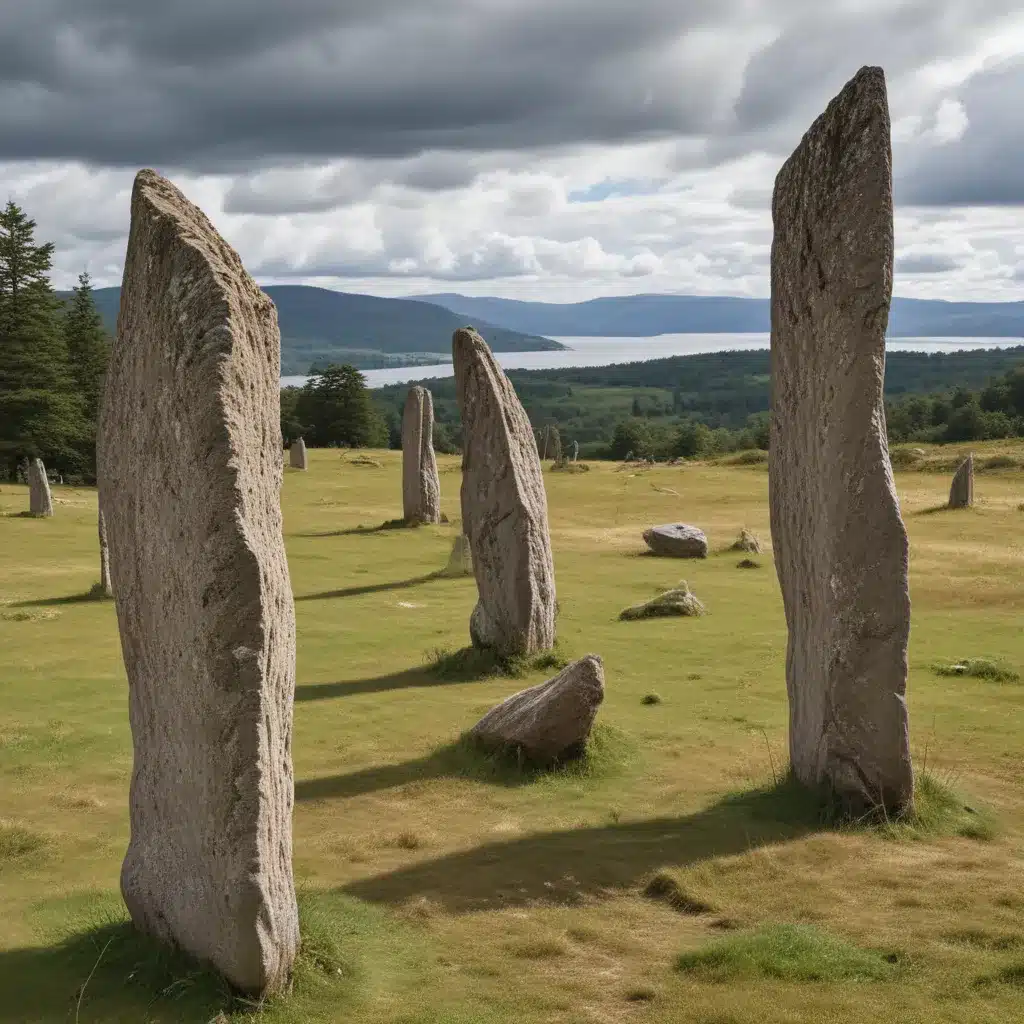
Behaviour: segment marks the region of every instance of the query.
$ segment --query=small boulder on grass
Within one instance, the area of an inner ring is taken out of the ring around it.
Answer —
[[[731,545],[731,550],[755,554],[760,554],[762,550],[761,542],[757,536],[745,528],[743,528],[738,539]]]
[[[634,620],[655,617],[682,616],[686,617],[699,616],[705,614],[705,608],[698,598],[689,590],[686,581],[681,581],[676,587],[644,603],[632,606],[623,610],[619,616],[620,620]]]
[[[654,555],[683,558],[706,558],[708,553],[708,544],[705,532],[694,526],[681,523],[674,523],[651,527],[643,532],[643,538]]]
[[[537,766],[551,766],[583,755],[598,710],[604,698],[604,676],[602,659],[594,654],[589,654],[565,667],[558,675],[546,682],[514,694],[488,712],[470,731],[470,737],[485,749],[495,752],[515,751],[524,761]]]

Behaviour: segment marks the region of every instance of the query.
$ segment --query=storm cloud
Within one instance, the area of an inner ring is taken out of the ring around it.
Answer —
[[[86,265],[100,284],[120,277],[132,174],[141,166],[156,166],[205,208],[261,279],[303,281],[384,293],[434,290],[437,281],[465,282],[468,290],[563,300],[637,290],[764,295],[771,233],[770,196],[778,167],[837,90],[864,63],[885,67],[892,115],[897,211],[897,274],[917,293],[996,297],[1018,288],[1016,242],[1024,221],[1019,167],[1024,141],[1013,116],[1024,94],[1024,15],[1005,0],[639,0],[438,0],[428,5],[399,0],[182,0],[141,10],[137,0],[35,0],[0,5],[0,180],[57,244],[57,280],[64,285]]]

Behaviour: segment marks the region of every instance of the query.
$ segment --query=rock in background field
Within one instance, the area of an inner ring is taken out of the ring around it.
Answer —
[[[776,178],[773,201],[774,235],[771,260],[771,435],[769,449],[769,498],[773,548],[788,626],[787,683],[790,707],[790,760],[797,779],[810,786],[826,788],[855,815],[880,809],[896,815],[913,807],[913,783],[905,693],[910,612],[907,533],[900,513],[886,441],[883,396],[886,328],[892,289],[893,225],[890,125],[884,74],[880,68],[862,68],[814,123]]]
[[[433,441],[433,403],[430,391],[418,385],[409,390],[405,404],[402,425],[403,479],[403,517],[407,523],[438,523],[440,519],[440,487]]]
[[[511,384],[480,335],[469,327],[454,332],[453,357],[458,401],[465,437],[461,497],[463,528],[469,540],[479,599],[470,619],[470,633],[474,646],[494,649],[502,657],[531,654],[552,648],[555,638],[555,580],[548,527],[547,504],[540,461],[532,428]]]
[[[28,470],[28,476],[30,507],[30,514],[39,517],[46,517],[53,516],[53,504],[47,474],[43,461],[38,458],[29,459]]]
[[[110,543],[111,575],[126,673],[134,753],[130,798],[131,841],[121,871],[121,891],[135,926],[213,965],[236,989],[259,997],[286,987],[300,940],[291,862],[293,785],[291,742],[295,671],[295,619],[281,519],[280,344],[276,311],[202,212],[158,173],[143,169],[135,179],[117,335],[110,358],[98,439],[99,496]]]
[[[567,666],[552,680],[516,693],[491,710],[470,732],[470,736],[487,749],[499,751],[519,751],[528,762],[538,765],[546,765],[580,756],[583,752],[598,710],[604,698],[604,676],[602,659],[596,655],[590,654]]]
[[[289,463],[292,468],[303,470],[308,470],[307,452],[304,439],[300,437],[292,443],[289,449]]]
[[[974,465],[973,454],[969,454],[955,471],[951,486],[948,504],[949,508],[959,508],[972,507],[974,503]]]
[[[705,614],[705,607],[689,588],[686,581],[681,581],[677,586],[646,602],[624,609],[618,617],[622,620],[635,620],[647,618],[680,616],[685,617],[696,617]]]
[[[705,558],[708,554],[708,543],[704,532],[697,527],[681,523],[676,523],[651,527],[643,532],[643,538],[653,554],[666,557],[689,558]]]
[[[744,528],[736,542],[731,546],[731,550],[754,554],[760,554],[762,551],[762,546],[759,539],[756,535]]]

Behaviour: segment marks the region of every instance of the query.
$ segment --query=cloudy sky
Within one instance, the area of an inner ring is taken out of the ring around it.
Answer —
[[[27,0],[0,4],[0,183],[57,245],[55,284],[66,287],[86,267],[99,285],[120,283],[133,174],[142,166],[156,167],[206,210],[261,283],[303,283],[387,295],[446,291],[559,301],[642,292],[767,295],[771,189],[778,167],[834,93],[864,63],[886,69],[893,126],[898,294],[970,300],[1024,299],[1024,4],[1019,0],[433,0],[173,0],[142,7],[137,0]]]

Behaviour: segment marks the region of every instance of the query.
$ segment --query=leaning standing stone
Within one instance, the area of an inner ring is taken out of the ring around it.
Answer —
[[[471,327],[457,330],[453,337],[453,358],[458,400],[465,436],[461,498],[464,531],[469,539],[479,598],[470,620],[471,638],[475,646],[493,648],[502,656],[529,654],[552,648],[555,638],[555,583],[542,470],[532,429],[513,387],[481,337]]]
[[[28,475],[30,506],[30,515],[44,517],[53,516],[52,499],[47,475],[43,461],[38,458],[29,459]]]
[[[307,470],[307,453],[304,439],[301,437],[292,443],[289,449],[289,462],[291,467],[302,470]]]
[[[402,428],[403,474],[403,513],[406,523],[438,523],[440,519],[440,485],[432,439],[433,421],[433,405],[430,391],[418,385],[409,389],[404,409]]]
[[[109,548],[105,520],[103,513],[101,510],[98,515],[98,533],[100,553],[100,584],[103,594],[107,597],[111,597],[113,593],[110,572]]]
[[[953,478],[949,496],[949,508],[955,508],[971,507],[974,503],[974,473],[973,454],[969,454],[956,471]]]
[[[279,389],[280,342],[276,311],[202,212],[156,172],[143,169],[135,179],[117,333],[108,371],[97,449],[101,508],[110,538],[111,575],[129,691],[134,760],[130,797],[131,840],[121,872],[121,891],[135,926],[214,965],[238,989],[258,996],[283,988],[288,981],[300,939],[291,863],[293,786],[291,743],[295,661],[294,608],[282,536]]]
[[[772,537],[788,628],[787,672],[792,770],[802,783],[826,788],[854,813],[880,809],[897,814],[913,806],[913,782],[905,698],[910,617],[907,534],[900,513],[887,446],[883,398],[885,337],[892,286],[893,246],[890,127],[884,74],[880,68],[863,67],[812,126],[776,178],[773,200],[774,236],[771,263],[771,443],[769,449],[769,492]]]
[[[569,665],[551,680],[512,695],[485,715],[470,732],[470,737],[489,750],[515,753],[530,763],[543,766],[578,757],[584,752],[596,715],[604,697],[604,674],[602,659],[593,653]]]

